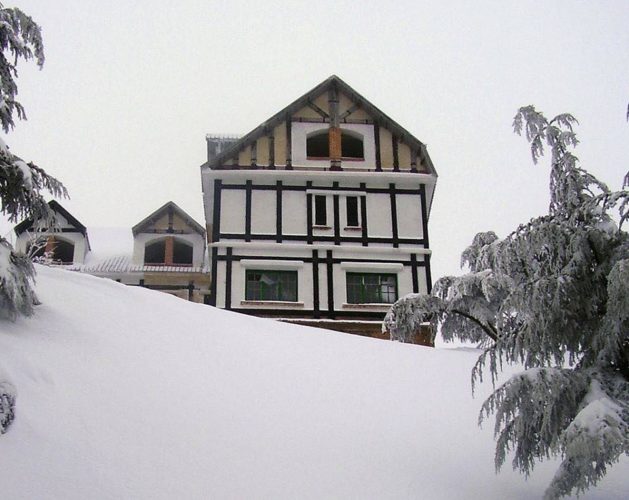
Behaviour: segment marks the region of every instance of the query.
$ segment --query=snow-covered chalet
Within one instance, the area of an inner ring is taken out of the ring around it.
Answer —
[[[212,277],[209,302],[218,307],[245,313],[364,333],[378,331],[385,312],[396,299],[410,292],[428,293],[431,288],[430,255],[428,224],[437,174],[424,144],[338,77],[333,75],[239,139],[207,135],[207,161],[201,167],[202,184]]]

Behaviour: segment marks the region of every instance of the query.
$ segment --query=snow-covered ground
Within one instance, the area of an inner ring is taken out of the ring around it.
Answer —
[[[32,318],[0,323],[0,380],[9,380],[17,389],[16,419],[8,432],[0,437],[0,497],[10,499],[62,499],[271,498],[275,499],[326,498],[517,499],[540,498],[556,464],[543,463],[528,480],[506,467],[497,476],[493,469],[492,421],[479,428],[476,423],[480,404],[491,389],[489,382],[480,386],[474,399],[470,390],[470,370],[479,352],[472,349],[433,349],[364,338],[243,316],[86,275],[38,267],[38,294],[44,303]],[[629,461],[625,460],[612,469],[601,485],[581,498],[621,499],[629,492]]]

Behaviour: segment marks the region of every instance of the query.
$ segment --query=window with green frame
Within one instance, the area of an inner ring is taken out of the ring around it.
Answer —
[[[288,301],[297,302],[297,271],[246,270],[246,285],[245,296],[246,300]]]
[[[347,273],[346,277],[347,289],[347,297],[348,303],[358,304],[365,303],[394,303],[397,299],[397,274],[362,273]]]

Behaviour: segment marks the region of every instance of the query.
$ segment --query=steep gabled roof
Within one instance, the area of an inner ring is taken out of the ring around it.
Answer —
[[[205,232],[204,228],[182,209],[172,201],[169,201],[161,207],[156,210],[132,228],[132,232],[134,236],[144,231],[149,226],[155,223],[159,219],[170,212],[177,215],[182,218],[187,225],[196,232],[205,238]]]
[[[87,237],[87,228],[71,214],[59,203],[55,200],[50,200],[48,204],[52,211],[61,215],[66,219],[68,223],[85,236]],[[14,227],[14,231],[18,236],[24,232],[32,228],[34,224],[34,219],[28,218],[18,224]]]
[[[201,166],[215,168],[231,157],[237,152],[267,134],[275,127],[305,106],[306,106],[332,87],[343,93],[362,108],[383,126],[412,148],[421,152],[431,173],[436,174],[435,169],[423,143],[409,132],[361,95],[335,74],[328,78],[248,133],[215,157]]]

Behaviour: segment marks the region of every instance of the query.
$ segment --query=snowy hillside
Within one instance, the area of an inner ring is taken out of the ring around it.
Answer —
[[[470,370],[478,353],[470,349],[429,349],[289,325],[229,313],[139,288],[131,288],[99,278],[39,267],[38,294],[44,303],[32,318],[0,323],[0,380],[12,381],[18,392],[16,419],[8,433],[0,436],[0,497],[15,499],[54,499],[279,498],[326,498],[517,499],[540,498],[556,464],[542,464],[528,481],[508,468],[494,475],[491,421],[482,430],[475,425],[480,404],[491,387],[484,383],[473,400],[470,389]],[[620,499],[629,491],[628,460],[616,465],[600,487],[582,498]]]

